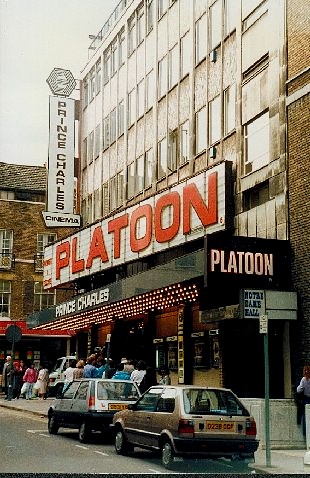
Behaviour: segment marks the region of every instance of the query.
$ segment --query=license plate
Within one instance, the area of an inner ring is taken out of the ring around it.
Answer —
[[[216,432],[223,432],[227,433],[231,432],[235,432],[235,423],[231,422],[225,422],[211,421],[207,421],[206,424],[207,431]]]
[[[115,403],[111,403],[108,405],[108,409],[111,410],[123,410],[128,408],[127,404]]]

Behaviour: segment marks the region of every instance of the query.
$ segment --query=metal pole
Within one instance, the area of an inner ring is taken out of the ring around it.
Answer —
[[[11,401],[13,397],[13,389],[14,369],[14,357],[15,337],[15,329],[14,329],[14,333],[12,339],[12,351],[10,368],[11,368],[8,385],[8,401]],[[16,326],[15,321],[14,323],[14,327]]]
[[[265,434],[266,456],[266,466],[271,467],[270,439],[270,415],[269,392],[269,365],[268,342],[268,333],[264,333],[264,353],[265,375]]]

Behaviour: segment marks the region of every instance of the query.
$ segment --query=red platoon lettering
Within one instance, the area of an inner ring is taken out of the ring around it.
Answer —
[[[108,224],[108,233],[113,233],[114,255],[114,259],[120,258],[121,242],[121,230],[126,227],[128,226],[129,217],[128,214],[125,214],[121,216],[111,220]]]
[[[60,280],[60,272],[62,268],[68,267],[70,258],[70,245],[69,240],[65,242],[60,244],[56,246],[56,250],[55,254],[56,258],[56,267],[55,274],[56,280]]]
[[[86,268],[88,269],[92,267],[93,261],[96,258],[100,258],[102,262],[106,262],[109,260],[104,241],[103,234],[101,227],[102,226],[99,226],[94,229],[92,237],[88,256],[86,264]]]
[[[72,247],[71,263],[72,273],[77,273],[83,271],[85,266],[85,262],[84,259],[77,259],[77,237],[74,237],[72,240],[72,244],[71,249]]]
[[[173,192],[160,197],[158,200],[155,207],[155,236],[156,240],[160,243],[167,242],[173,239],[177,234],[179,230],[180,222],[180,196],[178,192]],[[170,225],[166,228],[162,228],[162,216],[163,210],[170,206],[172,209],[172,221]]]
[[[130,227],[130,245],[132,252],[138,252],[143,250],[148,247],[151,241],[152,237],[152,207],[147,204],[139,207],[131,214]],[[142,219],[145,216],[146,224],[146,229],[144,237],[137,238],[137,225],[138,221]]]

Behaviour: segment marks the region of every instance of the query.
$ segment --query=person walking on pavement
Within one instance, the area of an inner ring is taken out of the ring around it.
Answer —
[[[79,360],[76,364],[76,365],[73,372],[73,380],[79,379],[83,378],[84,364],[85,366],[84,360]]]
[[[97,377],[97,369],[95,366],[96,359],[96,355],[95,354],[91,354],[86,360],[86,364],[84,368],[83,374],[83,378],[93,378]]]
[[[38,396],[41,400],[45,399],[47,391],[48,379],[49,376],[47,368],[43,366],[42,365],[38,373],[37,379],[37,383],[38,387],[37,390]]]
[[[23,383],[23,377],[27,367],[24,361],[25,360],[20,360],[18,365],[16,366],[15,371],[15,379],[14,394],[14,398],[19,399],[19,398],[21,394],[21,390]]]
[[[12,357],[9,355],[7,355],[5,363],[3,369],[2,378],[2,382],[4,390],[5,396],[5,400],[7,400],[9,395],[9,388],[11,377],[11,375],[13,371],[13,366]]]
[[[37,372],[35,368],[35,364],[32,362],[30,366],[27,368],[23,377],[23,381],[27,384],[25,388],[25,398],[28,400],[32,398],[33,392],[33,387],[36,382],[37,378]]]
[[[305,406],[306,404],[310,404],[310,366],[308,365],[307,365],[303,367],[303,376],[301,379],[300,383],[297,387],[297,393],[299,394],[303,394],[303,408],[301,416],[301,420],[302,428],[304,436],[306,436],[306,427],[305,410]]]
[[[76,366],[76,360],[71,360],[69,361],[69,365],[67,368],[64,373],[64,384],[62,392],[65,392],[69,386],[71,382],[73,382],[74,377],[74,373]]]

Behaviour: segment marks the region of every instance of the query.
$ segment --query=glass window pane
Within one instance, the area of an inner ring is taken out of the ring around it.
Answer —
[[[247,125],[245,129],[246,151],[246,163],[250,164],[250,168],[248,167],[246,172],[256,170],[265,165],[268,164],[269,158],[269,112],[263,114],[259,117]]]
[[[149,149],[151,150],[146,151],[145,156],[145,188],[146,188],[152,185],[153,175],[153,149]]]
[[[206,34],[207,36],[206,27],[206,15],[204,14],[198,21],[197,19],[195,31],[196,39],[195,45],[196,47],[196,64],[200,62],[202,59],[206,57]]]
[[[181,66],[180,64],[181,70],[181,78],[183,78],[188,72],[189,74],[191,63],[191,54],[190,41],[189,33],[188,33],[182,38],[181,39]]]
[[[159,62],[159,74],[158,72],[159,78],[159,86],[158,84],[159,98],[161,98],[167,91],[167,80],[168,82],[167,73],[167,56],[166,56],[161,60]]]
[[[187,119],[187,121],[180,125],[180,133],[179,131],[180,139],[180,164],[184,164],[185,163],[189,160],[189,122]]]
[[[160,179],[166,175],[167,171],[167,142],[166,138],[163,138],[158,144],[158,179]]]
[[[227,134],[235,128],[235,114],[236,92],[236,88],[235,83],[228,88],[224,91],[224,132],[225,136]]]
[[[207,146],[207,122],[206,107],[203,107],[201,110],[196,113],[196,154],[197,154],[205,150]]]
[[[136,161],[136,192],[140,192],[143,190],[144,186],[144,157],[142,154]]]
[[[209,137],[210,145],[214,143],[220,139],[221,137],[221,101],[220,96],[217,96],[214,100],[209,103]]]
[[[219,0],[213,4],[210,8],[210,49],[212,50],[217,46],[220,44],[222,36],[221,27],[222,24],[221,19],[222,10],[221,9],[221,1]]]

